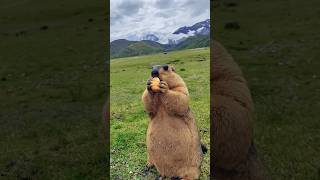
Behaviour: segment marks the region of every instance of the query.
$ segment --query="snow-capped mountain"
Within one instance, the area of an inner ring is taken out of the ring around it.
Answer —
[[[143,40],[147,40],[156,42],[160,40],[159,39],[156,35],[152,34],[148,34],[144,36],[140,39]]]
[[[206,35],[210,34],[210,19],[207,19],[207,20],[196,23],[191,26],[184,26],[179,28],[172,33],[168,32],[157,32],[153,31],[145,32],[133,32],[129,34],[125,37],[122,39],[126,39],[130,41],[141,41],[146,40],[156,42],[163,44],[175,45],[180,43],[187,39],[188,37],[198,35]]]
[[[174,32],[172,33],[175,34],[189,34],[198,35],[196,34],[204,35],[208,35],[210,32],[210,19],[207,19],[207,20],[199,22],[191,26],[185,26],[178,29]]]
[[[168,39],[168,44],[178,44],[182,42],[188,38],[188,37],[198,35],[206,35],[210,34],[210,19],[207,19],[207,20],[199,22],[191,26],[184,26],[179,28],[170,35]]]

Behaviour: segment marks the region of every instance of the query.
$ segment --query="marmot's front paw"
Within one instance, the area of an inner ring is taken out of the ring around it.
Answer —
[[[160,84],[160,92],[163,93],[167,93],[169,89],[168,85],[165,81],[161,81]]]
[[[150,92],[152,92],[152,88],[151,90],[152,87],[151,84],[151,80],[153,79],[148,79],[147,82],[147,90]]]

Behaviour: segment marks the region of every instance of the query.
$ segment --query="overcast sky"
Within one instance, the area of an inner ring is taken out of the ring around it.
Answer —
[[[180,27],[185,26],[190,26],[196,23],[210,18],[210,7],[209,9],[210,1],[208,0],[111,0],[111,23],[111,36],[110,34],[111,41],[119,39],[139,40],[140,37],[147,34],[155,34],[160,38],[160,42],[165,43],[174,31]]]

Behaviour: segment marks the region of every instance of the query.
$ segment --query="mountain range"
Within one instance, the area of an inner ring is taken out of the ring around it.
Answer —
[[[162,44],[157,42],[160,38],[153,34],[148,34],[142,37],[140,41],[133,41],[122,39],[115,40],[110,43],[110,48],[111,58],[116,58],[134,56],[150,54],[178,50],[196,48],[204,47],[208,47],[210,43],[210,19],[199,22],[191,26],[187,26],[181,27],[172,33],[173,36],[178,35],[179,39],[168,39],[168,44]]]
[[[178,29],[172,34],[189,34],[202,35],[206,35],[210,33],[210,19],[207,19],[207,20],[200,22],[197,23],[191,26],[185,26]]]

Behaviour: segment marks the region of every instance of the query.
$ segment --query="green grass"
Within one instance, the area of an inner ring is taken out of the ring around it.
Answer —
[[[151,66],[157,64],[162,64],[166,63],[174,65],[178,74],[183,78],[187,85],[190,93],[190,105],[191,109],[195,115],[198,128],[207,130],[207,132],[200,132],[201,139],[209,148],[210,144],[210,124],[209,113],[210,107],[209,74],[210,54],[208,48],[195,49],[171,52],[167,54],[157,54],[151,55],[117,59],[111,60],[111,126],[110,130],[111,134],[111,168],[110,170],[112,179],[118,178],[125,179],[141,179],[141,173],[146,163],[147,154],[145,141],[147,128],[149,119],[147,115],[144,111],[141,99],[142,94],[146,87],[146,82],[150,74]],[[209,152],[205,156],[202,166],[202,174],[201,179],[206,178],[209,174]]]
[[[320,165],[320,125],[319,121],[320,97],[320,60],[320,43],[320,24],[318,19],[320,12],[320,1],[316,0],[303,1],[295,0],[282,1],[274,0],[267,1],[243,0],[234,7],[226,7],[223,1],[215,1],[213,10],[215,31],[213,37],[223,43],[241,67],[247,80],[252,93],[256,108],[255,133],[255,140],[259,154],[263,161],[269,175],[273,180],[288,179],[319,179]],[[237,21],[240,26],[240,30],[224,30],[225,23]]]
[[[54,1],[29,0],[17,1],[2,0],[0,8],[0,22],[1,26],[0,33],[0,59],[1,63],[0,70],[0,124],[1,128],[0,135],[0,179],[106,179],[108,166],[107,150],[104,126],[101,115],[102,107],[106,98],[106,74],[104,70],[105,46],[104,42],[107,38],[107,14],[105,6],[105,2],[84,0]],[[48,26],[47,30],[41,30],[42,26]],[[92,18],[92,22],[87,21]]]

